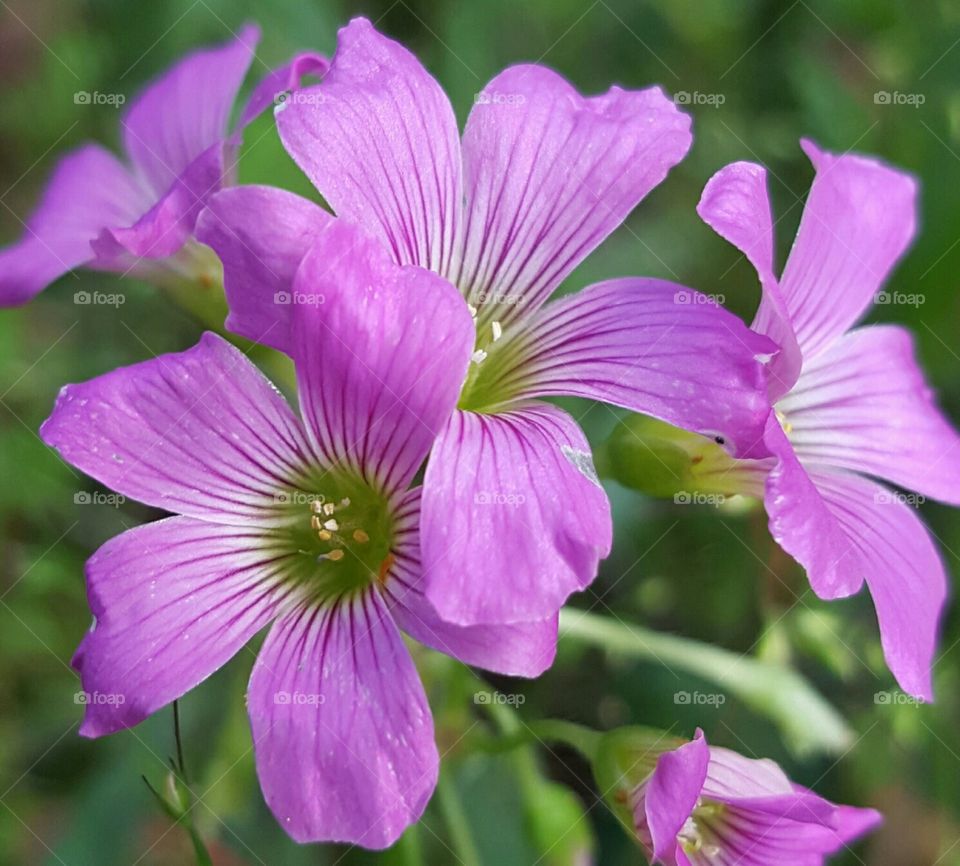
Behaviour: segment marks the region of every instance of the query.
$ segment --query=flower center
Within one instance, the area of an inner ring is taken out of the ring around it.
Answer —
[[[467,305],[476,325],[476,340],[467,375],[458,404],[459,408],[478,412],[489,411],[510,400],[517,390],[519,361],[519,351],[522,342],[516,327],[508,334],[499,320],[483,315],[475,307]]]
[[[290,540],[297,553],[297,575],[300,582],[324,598],[368,586],[375,582],[383,583],[393,559],[391,551],[394,532],[393,520],[387,500],[360,480],[328,473],[316,482],[317,492],[301,492],[293,496],[288,507]]]
[[[700,854],[708,858],[716,857],[721,851],[719,843],[721,839],[718,829],[727,809],[724,804],[713,801],[699,801],[678,835],[679,842],[686,854]]]

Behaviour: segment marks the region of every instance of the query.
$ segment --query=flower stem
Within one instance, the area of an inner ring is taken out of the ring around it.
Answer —
[[[591,761],[595,758],[601,734],[584,726],[561,719],[546,719],[530,723],[531,730],[539,739],[560,742],[578,751]]]
[[[779,726],[788,742],[797,753],[827,752],[837,754],[848,748],[853,739],[851,730],[839,713],[798,673],[785,665],[768,662],[682,637],[660,633],[636,625],[571,608],[561,611],[560,636],[600,647],[607,652],[658,663],[670,669],[676,668],[698,676],[737,696],[757,712],[766,715]]]
[[[441,769],[437,786],[437,793],[441,809],[460,863],[464,866],[481,866],[482,862],[476,847],[468,821],[453,780],[447,769]]]

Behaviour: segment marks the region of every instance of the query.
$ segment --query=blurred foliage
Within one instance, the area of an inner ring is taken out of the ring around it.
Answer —
[[[551,65],[587,92],[659,82],[672,94],[689,93],[697,138],[690,156],[568,281],[566,289],[624,273],[659,276],[725,296],[728,307],[749,317],[759,291],[751,268],[697,219],[694,207],[707,177],[728,161],[753,158],[769,166],[781,261],[795,230],[812,173],[797,144],[803,134],[832,149],[871,151],[916,173],[922,181],[922,232],[889,289],[923,297],[923,304],[878,306],[871,318],[908,324],[947,413],[960,420],[960,292],[960,5],[954,0],[674,0],[660,3],[631,0],[448,0],[174,0],[133,5],[122,0],[6,0],[0,9],[0,203],[0,240],[15,238],[58,154],[88,138],[117,144],[116,108],[74,104],[77,90],[128,95],[190,47],[224,39],[246,19],[258,19],[265,31],[254,76],[302,47],[332,52],[337,25],[362,12],[417,53],[447,89],[461,122],[485,82],[507,64],[531,60]],[[584,609],[795,667],[846,717],[855,732],[855,747],[841,756],[792,756],[776,727],[733,694],[723,704],[676,703],[675,694],[715,689],[684,669],[563,640],[555,668],[535,683],[497,679],[499,692],[524,698],[510,714],[515,723],[556,716],[601,729],[644,723],[687,736],[700,724],[714,743],[777,759],[801,782],[834,799],[882,808],[887,826],[844,862],[949,866],[960,861],[960,674],[957,663],[960,623],[952,610],[944,625],[934,707],[901,702],[882,663],[872,608],[864,596],[825,606],[812,597],[798,568],[770,543],[761,512],[737,505],[694,507],[648,498],[611,482],[617,542],[596,583],[575,602]],[[139,505],[76,504],[76,494],[97,489],[43,446],[35,434],[61,385],[195,343],[199,326],[163,293],[129,280],[79,272],[66,277],[27,308],[0,316],[0,863],[163,866],[191,862],[190,838],[159,809],[140,777],[162,786],[174,747],[169,709],[131,730],[92,743],[76,736],[81,712],[69,660],[89,621],[82,576],[83,562],[106,538],[157,515]],[[257,788],[242,694],[255,652],[250,648],[182,702],[186,757],[199,801],[193,816],[217,866],[456,862],[472,856],[481,864],[585,864],[592,848],[602,866],[636,863],[641,857],[606,809],[584,759],[563,746],[496,749],[504,730],[474,703],[476,684],[459,666],[426,653],[419,659],[430,688],[444,764],[444,784],[421,824],[387,854],[291,843],[270,816]],[[314,194],[281,148],[267,116],[248,132],[240,177]],[[952,573],[960,574],[960,517],[944,507],[922,507]],[[568,401],[597,446],[630,419],[606,407]],[[91,288],[124,293],[120,308],[77,306],[71,296]],[[879,92],[922,95],[922,104],[884,103]]]

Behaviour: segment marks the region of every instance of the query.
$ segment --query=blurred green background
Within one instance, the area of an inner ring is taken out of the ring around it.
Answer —
[[[133,4],[119,0],[0,0],[0,242],[15,239],[59,153],[89,138],[117,146],[117,110],[109,105],[76,105],[76,91],[134,92],[190,47],[223,40],[247,18],[259,21],[265,33],[249,83],[298,48],[333,52],[337,25],[362,12],[417,53],[448,91],[461,123],[485,82],[508,63],[537,60],[559,70],[585,92],[660,83],[671,93],[690,93],[697,139],[689,157],[567,282],[569,288],[624,273],[661,276],[725,296],[728,306],[749,317],[759,293],[752,269],[698,220],[693,210],[707,177],[728,161],[753,158],[769,166],[781,259],[792,239],[812,173],[797,144],[803,134],[832,149],[873,152],[916,173],[922,181],[922,231],[889,288],[923,297],[923,304],[879,306],[870,317],[910,325],[932,382],[951,418],[960,419],[960,294],[960,2],[870,0],[674,0],[656,3],[633,0],[368,0],[181,0]],[[756,508],[685,507],[640,496],[610,482],[617,527],[615,548],[595,585],[574,602],[580,608],[791,666],[804,674],[851,724],[852,748],[801,751],[770,718],[726,688],[722,705],[676,704],[677,691],[717,693],[717,687],[674,664],[603,651],[567,636],[554,669],[536,682],[497,681],[501,693],[524,696],[511,719],[565,718],[600,728],[646,722],[687,736],[700,724],[713,742],[778,760],[801,782],[836,800],[883,809],[886,828],[838,861],[885,866],[960,864],[960,621],[952,609],[945,622],[934,707],[899,701],[882,662],[872,608],[865,596],[826,606],[811,596],[797,567],[772,546]],[[157,514],[135,504],[77,504],[77,494],[99,489],[48,451],[35,435],[61,385],[195,343],[199,325],[158,290],[133,281],[82,273],[65,277],[28,307],[0,315],[0,863],[91,865],[192,863],[188,836],[159,810],[140,776],[161,787],[174,744],[171,711],[99,742],[79,739],[78,683],[67,663],[89,622],[82,565],[99,543]],[[251,649],[182,701],[185,753],[200,800],[193,813],[218,865],[413,863],[435,863],[532,864],[641,863],[642,857],[601,804],[586,762],[564,746],[496,752],[487,715],[472,700],[475,688],[456,666],[422,655],[446,760],[445,783],[418,830],[384,856],[333,846],[297,847],[271,819],[256,784],[242,692],[255,654]],[[248,132],[240,179],[270,182],[310,194],[265,117]],[[953,575],[960,574],[960,515],[927,503],[921,506]],[[598,448],[617,427],[623,414],[581,404],[573,406]],[[77,306],[72,294],[93,288],[125,294],[122,307]],[[878,92],[910,95],[884,102]],[[817,725],[800,713],[794,725]]]

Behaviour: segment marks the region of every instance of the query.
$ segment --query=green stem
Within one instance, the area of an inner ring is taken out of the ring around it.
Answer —
[[[530,723],[530,728],[539,739],[561,742],[575,749],[581,753],[589,760],[594,760],[602,734],[578,724],[558,719],[547,719]]]
[[[836,710],[797,672],[783,665],[760,660],[689,639],[661,633],[606,617],[570,608],[561,610],[560,635],[600,647],[609,652],[658,663],[668,668],[678,668],[714,683],[742,700],[756,711],[766,715],[778,724],[790,744],[800,753],[820,751],[840,754],[853,740],[852,731]]]
[[[191,821],[187,824],[187,829],[193,845],[197,866],[213,866],[213,861],[201,837]]]
[[[438,799],[455,849],[462,866],[481,866],[482,863],[471,832],[466,814],[463,809],[454,781],[446,769],[441,769],[437,786]]]

